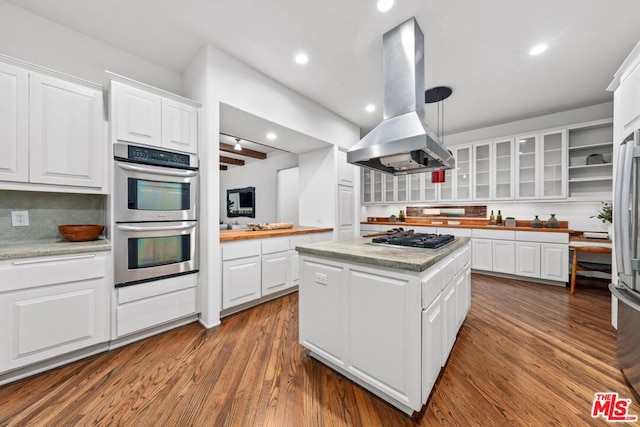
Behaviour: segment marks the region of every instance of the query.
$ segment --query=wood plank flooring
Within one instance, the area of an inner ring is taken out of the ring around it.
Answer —
[[[230,426],[489,426],[551,426],[608,425],[604,420],[589,417],[595,391],[614,391],[626,398],[633,398],[617,367],[615,355],[615,333],[610,324],[610,301],[607,289],[578,287],[573,297],[567,289],[481,275],[472,275],[472,308],[462,328],[447,364],[424,411],[409,417],[317,362],[297,342],[297,293],[223,319],[222,326],[209,330],[193,324],[23,380],[0,387],[0,426],[81,426],[90,425],[161,426],[165,425]],[[634,398],[630,413],[640,415],[640,407]]]

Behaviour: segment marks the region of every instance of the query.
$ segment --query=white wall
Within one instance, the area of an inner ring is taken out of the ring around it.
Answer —
[[[179,74],[82,34],[69,28],[20,8],[3,0],[0,0],[0,53],[100,84],[105,80],[105,69],[174,93],[181,94],[181,78]]]
[[[200,130],[201,134],[199,149],[202,170],[201,177],[201,215],[202,221],[201,238],[201,322],[208,327],[218,325],[221,306],[221,274],[218,218],[220,202],[219,146],[220,118],[220,103],[224,103],[293,130],[333,144],[348,148],[359,140],[359,128],[234,58],[230,55],[212,46],[205,46],[184,73],[183,80],[184,95],[203,103],[203,111]],[[320,219],[320,224],[334,224],[334,209],[329,220]],[[309,198],[301,193],[301,199]],[[301,214],[300,223],[305,225]],[[300,163],[301,176],[304,169]],[[301,184],[300,193],[305,191]]]
[[[220,202],[219,212],[220,218],[226,223],[230,222],[242,224],[253,223],[271,223],[276,222],[277,171],[298,166],[298,156],[287,152],[272,152],[263,160],[252,161],[240,167],[231,167],[226,171],[220,171]],[[226,214],[226,191],[230,189],[249,187],[255,187],[255,218],[243,217],[228,218]]]

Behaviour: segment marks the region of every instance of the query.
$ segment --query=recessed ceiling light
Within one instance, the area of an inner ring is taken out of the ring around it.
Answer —
[[[277,137],[278,136],[274,133],[272,132],[268,132],[270,133],[266,133],[268,134],[266,135],[267,139],[271,140],[275,140]]]
[[[298,53],[295,57],[296,64],[297,63],[303,65],[308,63],[309,59],[308,55],[304,53]]]
[[[365,111],[369,112],[373,112],[377,109],[376,108],[374,104],[367,104],[365,107]]]
[[[390,10],[393,6],[394,2],[394,0],[378,0],[377,5],[377,9],[381,12],[386,12]]]
[[[537,55],[545,51],[546,51],[548,46],[545,44],[539,44],[535,46],[529,51],[530,56],[531,55]]]

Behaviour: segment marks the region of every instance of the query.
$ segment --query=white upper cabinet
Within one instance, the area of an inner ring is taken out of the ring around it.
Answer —
[[[122,84],[118,82],[112,82],[112,89],[115,94],[115,122],[116,136],[119,141],[123,141],[146,144],[161,147],[162,143],[161,132],[162,134],[162,98],[155,94]]]
[[[500,200],[509,200],[514,198],[514,139],[512,138],[493,140],[493,151],[492,174],[491,179],[493,183],[493,199]]]
[[[102,91],[99,86],[10,58],[4,56],[0,64],[0,188],[12,190],[64,191],[71,192],[102,193],[106,191],[104,160],[106,153],[104,134],[105,123]]]
[[[454,191],[454,184],[453,182],[456,174],[453,172],[457,170],[455,169],[449,169],[445,171],[445,182],[436,185],[438,190],[438,201],[451,201],[455,200]],[[456,168],[458,167],[457,164],[457,157],[456,160]]]
[[[591,122],[568,129],[568,180],[568,198],[575,200],[608,200],[612,199],[613,175],[613,153],[614,149],[613,138],[613,121],[605,119]]]
[[[418,202],[422,201],[423,197],[423,193],[422,184],[424,181],[426,173],[420,173],[416,174],[412,174],[408,177],[409,181],[409,202]]]
[[[620,116],[622,125],[625,133],[630,133],[640,127],[640,64],[636,64],[631,71],[622,76],[620,85],[615,94],[620,94],[621,100]]]
[[[338,153],[338,176],[339,174],[338,184],[345,186],[353,187],[354,183],[355,170],[355,166],[347,162],[347,152],[339,150]]]
[[[22,182],[28,182],[28,158],[29,154],[28,139],[28,71],[8,64],[0,63],[0,180]]]
[[[478,143],[473,145],[474,172],[473,200],[490,200],[492,197],[492,178],[491,174],[492,168],[492,146],[491,142],[487,142],[483,143]]]
[[[441,184],[436,184],[432,183],[432,172],[426,172],[423,177],[423,181],[424,193],[423,200],[426,202],[433,202],[437,201],[438,197],[439,190],[438,186]]]
[[[557,130],[559,131],[548,132],[540,134],[540,149],[539,190],[539,194],[540,198],[566,198],[566,181],[567,169],[566,154],[567,150],[566,143],[567,130]]]
[[[373,177],[373,173],[370,169],[362,168],[362,179],[361,183],[362,189],[362,204],[368,204],[372,202],[372,197],[373,195],[372,190],[373,186],[372,181]]]
[[[392,175],[387,174],[383,174],[384,188],[384,202],[391,203],[396,201],[396,177]]]
[[[462,147],[457,147],[454,152],[455,160],[455,180],[456,184],[455,189],[455,200],[471,200],[472,196],[471,182],[472,168],[472,159],[471,161],[472,146],[466,146]]]
[[[396,202],[408,202],[408,191],[409,175],[400,175],[396,177]]]
[[[111,75],[112,116],[114,119],[111,124],[114,142],[118,141],[136,143],[197,154],[198,146],[198,124],[199,104],[184,98],[164,92],[116,75]]]
[[[379,203],[383,202],[383,175],[387,175],[380,172],[372,171],[372,186],[373,190],[372,197],[372,203]]]
[[[168,148],[191,153],[197,153],[198,132],[197,125],[197,110],[195,107],[181,103],[168,99],[162,99],[162,146]]]
[[[538,198],[538,184],[537,180],[538,162],[538,135],[517,136],[515,140],[516,164],[516,199],[534,199]]]
[[[29,130],[30,136],[30,182],[37,183],[101,188],[103,179],[103,165],[104,153],[102,91],[43,75],[31,73],[30,78]]]

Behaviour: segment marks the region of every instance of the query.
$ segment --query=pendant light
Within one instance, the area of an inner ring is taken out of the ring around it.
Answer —
[[[235,138],[236,142],[235,147],[234,145],[234,150],[237,151],[242,151],[242,147],[240,143],[241,139],[239,138]]]
[[[448,98],[452,93],[452,88],[445,86],[440,86],[429,89],[425,91],[425,103],[433,103],[437,102],[437,125],[438,135],[442,144],[444,145],[444,100]],[[431,182],[436,184],[445,182],[445,170],[432,171]]]

